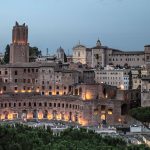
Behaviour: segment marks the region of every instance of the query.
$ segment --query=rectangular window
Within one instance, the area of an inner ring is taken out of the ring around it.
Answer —
[[[14,87],[14,90],[17,91],[18,89],[18,87]]]
[[[17,81],[19,80],[15,79],[15,83],[17,83]]]
[[[26,79],[23,79],[23,83],[26,83]]]

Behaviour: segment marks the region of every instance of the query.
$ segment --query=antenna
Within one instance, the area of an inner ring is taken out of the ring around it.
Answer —
[[[68,57],[70,55],[69,48],[68,50]]]
[[[80,39],[79,41],[79,46],[80,44]]]
[[[48,47],[46,50],[46,54],[48,57],[49,50],[48,52]]]

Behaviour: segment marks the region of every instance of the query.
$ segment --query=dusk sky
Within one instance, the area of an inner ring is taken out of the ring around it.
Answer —
[[[23,1],[17,0],[3,0],[0,4],[0,52],[3,52],[7,43],[10,44],[11,40],[12,28],[17,20],[21,24],[26,23],[29,28],[29,42],[31,46],[36,46],[40,49],[45,53],[47,47],[51,53],[56,50],[61,45],[68,53],[68,48],[72,52],[72,47],[80,41],[84,46],[90,47],[94,46],[98,38],[99,37],[103,45],[105,45],[109,47],[116,48],[123,50],[143,50],[145,45],[150,43],[150,0],[27,0]]]

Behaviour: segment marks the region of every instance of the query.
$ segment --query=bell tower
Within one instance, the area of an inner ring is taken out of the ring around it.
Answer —
[[[28,26],[25,25],[25,22],[23,25],[19,25],[17,21],[14,27],[13,26],[12,35],[12,43],[10,45],[10,63],[22,63],[29,62],[29,50],[28,35]]]

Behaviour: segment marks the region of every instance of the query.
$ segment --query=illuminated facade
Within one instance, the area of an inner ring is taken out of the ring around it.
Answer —
[[[121,117],[122,123],[126,113],[122,113],[122,105],[126,104],[127,105],[127,101],[124,101],[124,96],[118,92],[116,87],[100,83],[101,84],[95,83],[94,78],[94,71],[86,68],[86,64],[82,66],[82,63],[86,63],[86,59],[90,59],[90,52],[86,49],[89,53],[85,56],[81,56],[85,53],[77,53],[75,54],[82,57],[82,62],[78,64],[71,63],[67,65],[62,63],[57,62],[53,63],[43,62],[29,62],[28,57],[29,59],[28,29],[24,24],[20,26],[17,22],[16,25],[13,29],[13,39],[10,50],[10,64],[0,66],[0,120],[10,120],[19,119],[24,121],[29,120],[37,119],[41,120],[45,119],[50,120],[56,120],[69,121],[78,123],[82,125],[99,125],[105,122],[110,125],[117,124],[121,123],[118,121]],[[76,49],[80,48],[84,49],[84,46],[79,46],[74,48]],[[123,108],[123,110],[127,110],[127,107]],[[59,49],[59,53],[63,51]],[[74,61],[77,58],[73,57]],[[90,60],[87,62],[90,64]]]

